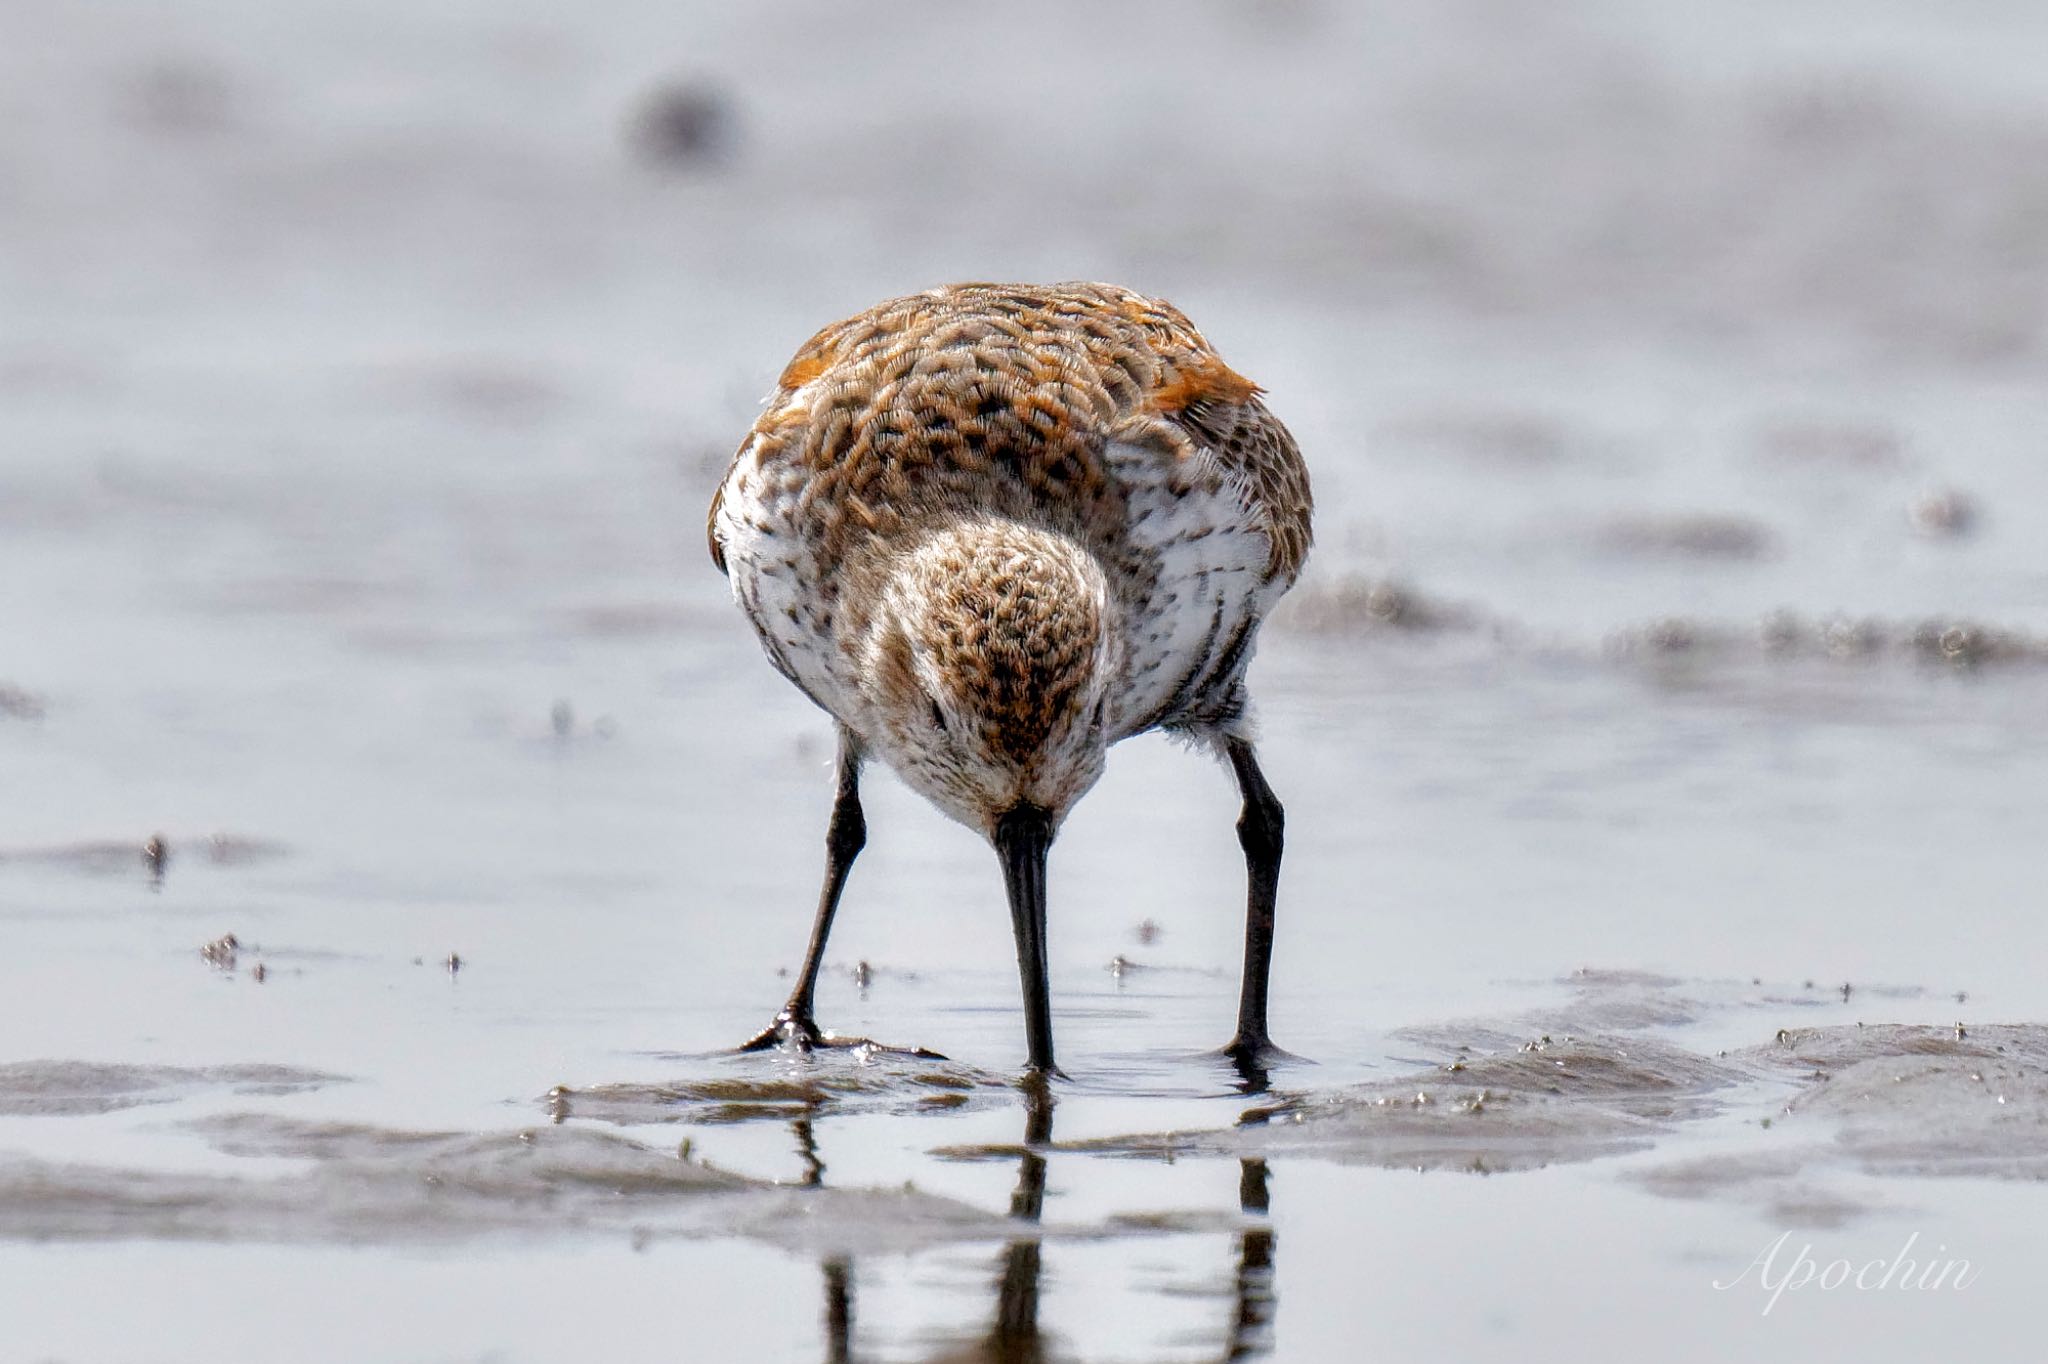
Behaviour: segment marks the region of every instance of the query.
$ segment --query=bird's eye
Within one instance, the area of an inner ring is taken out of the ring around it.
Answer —
[[[929,703],[929,718],[934,729],[944,731],[947,727],[945,714],[936,699],[931,699]]]

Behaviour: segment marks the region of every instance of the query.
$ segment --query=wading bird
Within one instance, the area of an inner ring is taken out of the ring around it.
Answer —
[[[866,835],[858,784],[863,760],[879,757],[943,812],[987,837],[1001,859],[1017,946],[1031,1071],[1055,1072],[1047,971],[1046,858],[1063,818],[1100,777],[1109,745],[1157,728],[1183,735],[1228,761],[1244,800],[1238,827],[1250,884],[1238,1029],[1224,1051],[1244,1069],[1275,1055],[1267,1024],[1267,992],[1283,826],[1283,809],[1262,775],[1249,731],[1246,673],[1261,619],[1299,575],[1311,542],[1311,493],[1298,447],[1250,382],[1225,364],[1178,309],[1120,288],[1078,282],[1051,286],[962,284],[889,301],[819,332],[798,351],[739,450],[709,512],[710,549],[774,666],[837,722],[837,796],[828,827],[826,875],[802,969],[785,1009],[745,1048],[847,1044],[816,1026],[815,984],[839,897]]]

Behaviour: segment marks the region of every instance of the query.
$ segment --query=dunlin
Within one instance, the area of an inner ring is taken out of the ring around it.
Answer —
[[[709,512],[710,548],[775,667],[837,722],[837,797],[828,827],[826,875],[801,973],[785,1008],[747,1048],[841,1044],[813,1016],[816,979],[844,882],[866,837],[858,783],[863,761],[878,757],[945,813],[989,838],[1003,866],[1019,960],[1031,1070],[1054,1072],[1046,930],[1046,854],[1065,816],[1100,777],[1109,745],[1158,728],[1187,737],[1227,760],[1244,800],[1238,828],[1250,884],[1238,1030],[1224,1052],[1249,1069],[1273,1055],[1266,1005],[1284,814],[1254,755],[1245,678],[1260,620],[1299,575],[1311,542],[1311,496],[1306,470],[1291,435],[1177,308],[1114,286],[1074,283],[1048,286],[963,284],[893,300],[820,331],[798,351],[739,450]]]

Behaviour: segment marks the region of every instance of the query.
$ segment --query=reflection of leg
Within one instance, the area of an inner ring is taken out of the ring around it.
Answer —
[[[822,1261],[825,1293],[824,1321],[827,1364],[847,1364],[851,1359],[852,1300],[850,1259],[834,1257]],[[800,1181],[801,1187],[821,1187],[825,1166],[819,1154],[811,1118],[793,1119],[791,1127],[805,1171]]]
[[[807,1117],[792,1120],[791,1130],[796,1139],[799,1156],[804,1165],[804,1173],[800,1181],[800,1187],[818,1187],[822,1185],[822,1176],[826,1168],[819,1154],[811,1119]]]
[[[1010,1215],[1014,1218],[1034,1222],[1038,1220],[1042,1209],[1046,1166],[1044,1158],[1036,1153],[1027,1152],[1021,1159],[1020,1180],[1012,1198]]]
[[[823,1262],[826,1302],[825,1321],[828,1364],[847,1364],[851,1359],[852,1315],[851,1262],[844,1258],[833,1258]]]
[[[1007,1364],[1025,1364],[1042,1358],[1043,1349],[1037,1321],[1042,1248],[1038,1240],[1014,1242],[1006,1249],[1003,1274],[999,1284],[997,1318],[989,1341],[991,1358]]]
[[[1226,1358],[1239,1360],[1271,1349],[1270,1333],[1276,1301],[1273,1291],[1275,1238],[1271,1228],[1264,1225],[1247,1226],[1240,1236],[1238,1268],[1236,1278],[1237,1305]],[[1256,1158],[1241,1159],[1240,1204],[1242,1213],[1264,1216],[1269,1210],[1268,1170],[1264,1161]]]

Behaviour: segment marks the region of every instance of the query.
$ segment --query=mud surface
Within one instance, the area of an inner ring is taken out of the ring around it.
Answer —
[[[822,1349],[852,1345],[854,1304],[895,1292],[905,1265],[921,1296],[978,1255],[996,1261],[990,1334],[960,1331],[960,1350],[1001,1356],[1007,1332],[1046,1346],[1038,1298],[1065,1281],[1045,1268],[1092,1256],[1135,1267],[1160,1304],[1231,1303],[1208,1340],[1220,1349],[1261,1350],[1273,1339],[1282,1283],[1317,1278],[1316,1258],[1355,1240],[1343,1217],[1393,1202],[1382,1171],[1484,1181],[1497,1212],[1544,1204],[1559,1181],[1591,1223],[1628,1227],[1635,1197],[1735,1211],[1716,1239],[1740,1245],[1743,1226],[1868,1243],[1902,1223],[1894,1195],[1934,1177],[1972,1189],[1999,1182],[2029,1200],[2048,1166],[2048,1029],[2038,1025],[1799,1024],[1749,1046],[1700,1050],[1715,1036],[1755,1031],[1762,1020],[1845,1011],[1841,993],[1584,970],[1543,990],[1526,1012],[1407,1028],[1387,1039],[1389,1075],[1347,1084],[1315,1084],[1319,1067],[1301,1060],[1275,1069],[1266,1088],[1130,1102],[1083,1082],[1033,1089],[968,1066],[867,1052],[643,1059],[670,1080],[557,1087],[524,1104],[530,1125],[474,1131],[413,1129],[303,1114],[311,1095],[349,1091],[340,1077],[259,1065],[204,1070],[43,1062],[0,1070],[0,1114],[62,1125],[145,1102],[163,1106],[146,1163],[90,1162],[18,1150],[0,1161],[0,1237],[29,1247],[162,1245],[162,1256],[190,1256],[198,1244],[317,1261],[327,1248],[377,1246],[415,1257],[465,1245],[507,1264],[575,1246],[672,1259],[721,1294],[759,1293],[730,1279],[737,1245],[820,1266]],[[1063,1137],[1065,1127],[1113,1126],[1176,1106],[1191,1120],[1171,1131]],[[1007,1206],[938,1191],[962,1171],[1014,1179]],[[1274,1224],[1307,1230],[1311,1268],[1280,1277]],[[1198,1269],[1203,1246],[1231,1246],[1237,1268],[1225,1283]],[[1925,1005],[1924,990],[1867,991],[1866,1004]],[[1012,1125],[1007,1141],[947,1140],[988,1124]],[[1288,1318],[1289,1329],[1319,1340],[1330,1322]],[[1983,1233],[1982,1216],[1949,1209],[1944,1222]],[[784,1154],[773,1158],[748,1132],[779,1137]],[[1182,1060],[1180,1080],[1197,1080],[1206,1063]],[[827,1173],[851,1152],[862,1173]],[[1208,1170],[1236,1172],[1230,1197]],[[1289,1209],[1304,1182],[1312,1208]],[[958,1283],[941,1298],[979,1297]]]
[[[1568,1341],[1572,1358],[2033,1359],[2045,1213],[2039,815],[2048,760],[2047,110],[2038,6],[1568,4],[1045,6],[1014,12],[660,5],[289,8],[210,0],[167,13],[17,5],[0,49],[0,1274],[8,1357],[75,1360],[1198,1358],[1524,1357]],[[894,292],[974,278],[1111,278],[1175,299],[1289,420],[1317,476],[1318,549],[1255,664],[1263,765],[1289,810],[1273,1025],[1296,1062],[1251,1085],[1215,1058],[1236,995],[1243,877],[1228,775],[1161,741],[1124,745],[1053,855],[1051,951],[1063,1082],[1047,1103],[1021,1092],[1013,947],[990,852],[880,776],[819,1000],[826,1026],[952,1057],[726,1055],[773,1014],[802,947],[830,796],[826,726],[764,663],[701,548],[702,507],[782,359],[820,324]],[[1820,1261],[1963,1255],[1980,1271],[1961,1292],[1719,1289],[1782,1235]]]

